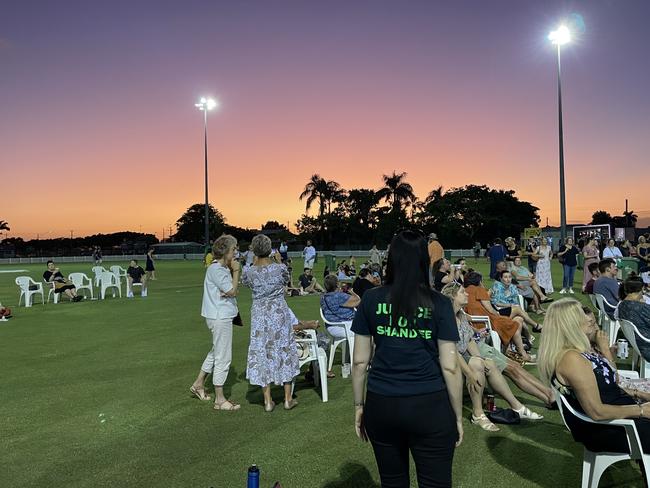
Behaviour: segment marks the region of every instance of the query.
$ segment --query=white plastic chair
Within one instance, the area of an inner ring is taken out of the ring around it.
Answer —
[[[61,299],[63,294],[61,293],[56,293],[55,290],[55,286],[54,282],[50,282],[44,281],[44,283],[48,289],[48,294],[47,303],[49,303],[51,298],[54,304],[57,304]]]
[[[113,289],[113,296],[115,299],[116,295],[115,291],[116,289],[121,299],[121,289],[119,285],[119,281],[116,275],[109,271],[103,271],[100,276],[100,295],[102,300],[105,299],[105,294],[108,289]]]
[[[330,348],[329,354],[328,371],[331,371],[333,365],[335,353],[338,346],[341,345],[342,357],[342,364],[345,364],[345,357],[346,347],[349,347],[350,364],[353,364],[354,336],[350,329],[353,321],[335,322],[330,322],[325,319],[322,309],[320,309],[320,314],[325,326],[325,328],[332,341]],[[327,329],[330,326],[337,326],[344,327],[346,335],[346,338],[334,338]]]
[[[484,324],[486,329],[488,330],[492,341],[492,346],[499,351],[502,351],[502,344],[499,336],[497,332],[493,328],[489,316],[483,316],[471,315],[467,314],[468,320],[471,322]]]
[[[624,429],[627,437],[630,453],[591,452],[585,446],[583,460],[582,488],[597,488],[600,479],[605,470],[614,463],[625,460],[640,460],[642,463],[646,479],[650,476],[650,456],[643,453],[641,441],[637,430],[633,420],[625,420],[621,419],[605,421],[595,421],[583,414],[579,413],[571,406],[560,392],[554,388],[555,397],[562,418],[566,427],[570,430],[565,418],[565,410],[569,412],[582,421],[593,424],[619,426]]]
[[[126,284],[127,277],[127,273],[126,269],[122,268],[123,267],[116,265],[112,265],[114,266],[110,266],[110,271],[118,278],[118,282],[121,289],[122,279],[123,276]]]
[[[640,378],[650,378],[650,362],[646,361],[644,357],[641,354],[638,345],[639,340],[650,344],[650,339],[642,335],[634,324],[627,320],[621,319],[619,323],[624,336],[633,349],[632,368],[635,369],[636,358],[639,359]]]
[[[616,309],[617,305],[612,305],[600,294],[594,294],[599,312],[599,322],[602,328],[608,333],[610,345],[613,345],[616,341],[617,336],[620,329],[620,324],[618,320],[610,318],[607,312],[606,304],[611,309]]]
[[[90,293],[90,298],[94,299],[93,283],[91,279],[84,273],[77,272],[71,273],[68,277],[69,281],[71,281],[75,287],[77,292],[81,290],[88,290]]]
[[[108,271],[107,269],[106,269],[102,266],[94,266],[92,267],[92,271],[94,274],[94,286],[96,287],[100,287],[101,278],[101,274]]]
[[[42,299],[42,304],[45,304],[44,293],[43,288],[43,284],[39,282],[36,282],[27,276],[20,276],[15,278],[15,282],[20,288],[19,305],[24,296],[25,300],[25,307],[31,307],[33,302],[32,297],[33,295],[40,294]],[[36,288],[32,290],[29,289],[34,286],[36,286]]]
[[[319,347],[317,341],[317,336],[315,330],[308,329],[303,331],[309,336],[306,338],[296,338],[296,342],[305,345],[308,349],[308,355],[299,361],[299,368],[308,363],[315,362],[314,381],[317,388],[320,384],[323,403],[328,401],[327,365],[327,355],[323,348]],[[291,393],[292,397],[295,386],[295,379],[293,380]]]

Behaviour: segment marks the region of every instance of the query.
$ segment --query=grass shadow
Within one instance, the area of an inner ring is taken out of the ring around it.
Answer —
[[[380,488],[380,485],[375,482],[367,468],[360,464],[348,462],[340,466],[339,471],[340,475],[339,479],[328,481],[321,485],[321,488]]]

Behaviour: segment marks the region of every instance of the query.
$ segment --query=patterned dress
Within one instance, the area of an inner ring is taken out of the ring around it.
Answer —
[[[593,246],[583,246],[582,252],[584,256],[583,273],[583,279],[582,288],[583,292],[587,283],[592,277],[592,274],[589,272],[588,267],[591,263],[595,262],[599,262],[599,251],[597,247]]]
[[[538,285],[543,287],[546,294],[554,292],[551,271],[551,262],[550,260],[552,252],[550,246],[541,246],[537,249],[537,253],[541,255],[537,263],[536,272],[535,274]]]
[[[266,386],[272,383],[279,385],[291,382],[299,373],[298,354],[292,328],[294,318],[284,298],[284,288],[289,278],[288,270],[285,265],[273,263],[265,266],[250,266],[243,271],[242,283],[252,289],[251,328],[250,343],[248,353],[246,378],[254,385]]]

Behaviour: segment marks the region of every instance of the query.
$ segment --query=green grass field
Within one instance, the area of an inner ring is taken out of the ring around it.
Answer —
[[[200,313],[204,269],[200,262],[158,262],[158,280],[150,284],[149,298],[114,299],[17,307],[18,291],[13,279],[20,274],[40,278],[44,265],[2,265],[0,270],[27,269],[24,273],[0,273],[0,302],[14,309],[14,319],[0,325],[0,487],[28,487],[245,487],[247,467],[254,462],[261,467],[261,486],[266,488],[279,479],[284,487],[358,488],[379,486],[377,470],[370,446],[357,440],[353,430],[353,405],[350,379],[341,379],[339,366],[336,378],[329,381],[329,403],[322,403],[318,392],[301,377],[295,390],[300,405],[292,411],[263,412],[261,389],[249,386],[245,378],[249,327],[234,329],[233,362],[226,393],[243,406],[239,412],[219,412],[191,397],[188,390],[210,346],[210,337]],[[556,411],[547,411],[539,401],[528,397],[512,386],[516,395],[546,418],[541,422],[502,427],[499,433],[487,433],[469,423],[468,397],[465,403],[465,441],[455,454],[453,486],[466,487],[577,487],[581,478],[582,448],[573,442]],[[600,487],[643,486],[638,468],[628,461],[609,468],[601,481]],[[318,297],[293,297],[287,301],[299,318],[318,319]],[[249,323],[250,292],[242,288],[238,302],[245,322]],[[64,274],[81,270],[90,275],[90,263],[60,265]],[[555,284],[561,284],[560,267],[555,262]],[[281,387],[274,390],[275,401],[282,399]],[[470,265],[484,271],[487,265],[483,262]],[[322,263],[318,264],[315,276],[322,277]]]

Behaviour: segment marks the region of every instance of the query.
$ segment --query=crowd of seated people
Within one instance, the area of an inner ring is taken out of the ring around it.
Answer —
[[[540,304],[550,302],[553,300],[548,297],[543,289],[538,284],[533,273],[526,267],[522,265],[521,257],[515,257],[509,267],[513,278],[513,282],[517,287],[524,298],[531,303],[533,312],[541,314],[546,313]]]
[[[541,332],[542,326],[531,318],[526,311],[521,306],[518,287],[512,283],[512,275],[509,270],[505,269],[498,272],[497,279],[494,283],[490,291],[492,306],[502,315],[510,318],[521,317],[526,325],[532,327],[534,332]]]
[[[648,304],[644,295],[644,282],[634,274],[626,280],[621,287],[620,294],[621,300],[618,305],[617,310],[618,318],[630,321],[636,326],[642,336],[650,339],[650,304]],[[646,361],[650,361],[650,344],[642,340],[637,340],[637,344],[642,355]]]
[[[303,269],[303,273],[299,276],[298,280],[300,287],[300,294],[302,295],[318,293],[322,293],[325,291],[322,286],[318,283],[316,279],[312,273],[312,268],[306,267]]]

